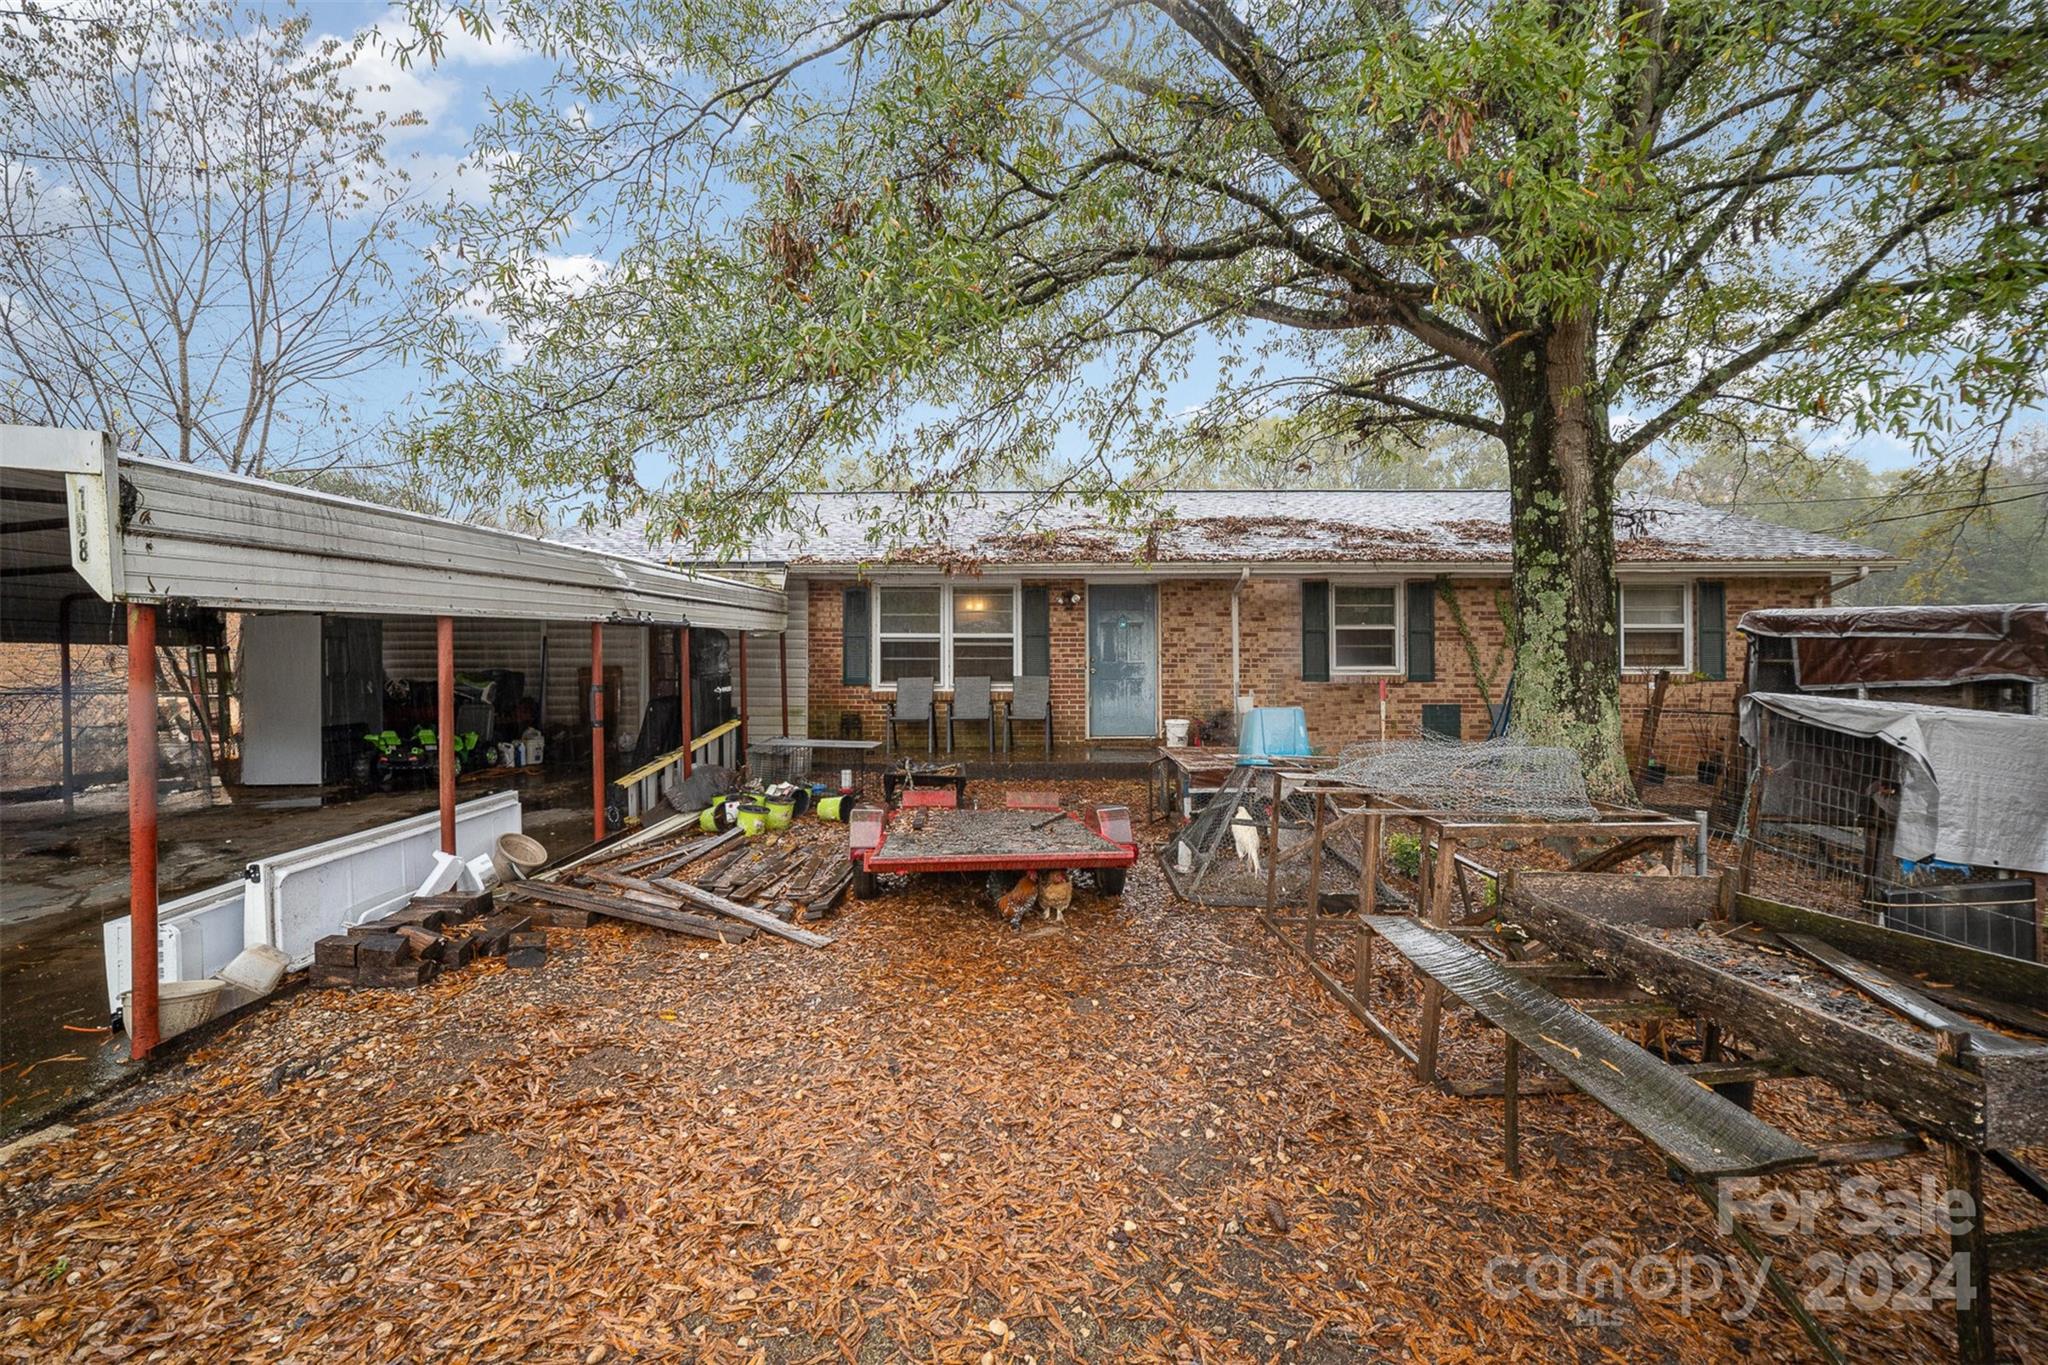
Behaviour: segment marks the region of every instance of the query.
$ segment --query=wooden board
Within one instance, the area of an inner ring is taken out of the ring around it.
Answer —
[[[666,880],[656,884],[657,889],[668,891],[701,908],[736,919],[772,934],[811,947],[829,946],[833,941],[831,937],[804,930],[785,923],[769,913],[741,905],[687,883]]]
[[[1811,1163],[1812,1150],[1632,1043],[1555,996],[1503,970],[1496,962],[1456,939],[1401,916],[1371,916],[1365,922],[1423,973],[1517,1040],[1546,1065],[1607,1108],[1691,1175],[1710,1178],[1758,1173]]]
[[[2003,1003],[2039,1008],[2048,998],[2048,965],[2038,964],[1822,912],[1742,894],[1734,899],[1733,918],[1757,923],[1775,930],[1810,934],[1886,968],[1911,973],[1930,973],[1943,982],[1963,987]]]
[[[1779,940],[1812,959],[1919,1026],[1933,1031],[1952,1030],[1969,1034],[1973,1046],[1986,1053],[2017,1054],[2048,1053],[2048,1049],[1980,1027],[1922,995],[1889,974],[1809,935],[1779,934]]]
[[[751,926],[724,922],[666,907],[676,903],[672,900],[661,906],[628,900],[622,897],[567,887],[527,884],[523,889],[524,893],[548,903],[695,936],[738,942],[751,938],[756,932]]]
[[[1691,1013],[1712,1019],[1804,1071],[1832,1081],[1850,1093],[1884,1106],[1915,1127],[1974,1147],[2035,1145],[2048,1137],[2035,1118],[2036,1106],[2023,1092],[1994,1118],[1987,1108],[1986,1077],[1936,1060],[1929,1034],[1926,1050],[1902,1045],[1896,1037],[1775,992],[1739,975],[1676,953],[1608,918],[1573,903],[1571,874],[1521,874],[1507,888],[1501,919],[1523,926],[1553,946],[1654,991]],[[1606,878],[1624,884],[1654,883],[1665,879]]]

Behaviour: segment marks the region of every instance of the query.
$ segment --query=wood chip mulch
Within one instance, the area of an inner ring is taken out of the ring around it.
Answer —
[[[1734,1322],[1735,1296],[1692,1306],[1633,1292],[1547,1298],[1513,1290],[1538,1257],[1697,1255],[1747,1265],[1641,1143],[1588,1100],[1543,1098],[1523,1106],[1525,1179],[1510,1181],[1498,1162],[1500,1106],[1425,1090],[1296,967],[1247,911],[1204,911],[1173,901],[1148,850],[1120,903],[1081,890],[1062,923],[1000,924],[980,880],[918,882],[838,911],[825,949],[761,938],[731,946],[613,921],[549,933],[546,966],[519,973],[491,960],[405,993],[307,990],[252,1015],[178,1067],[76,1121],[77,1133],[16,1155],[0,1173],[0,1359],[385,1361],[1398,1360],[1667,1361],[1811,1359],[1810,1347],[1770,1301]],[[1941,1359],[1950,1336],[1944,1313],[1830,1313],[1851,1358]],[[1999,1277],[2001,1343],[2024,1360],[2048,1360],[2048,1296],[2036,1278]],[[1062,796],[1143,804],[1139,789],[1070,783]]]

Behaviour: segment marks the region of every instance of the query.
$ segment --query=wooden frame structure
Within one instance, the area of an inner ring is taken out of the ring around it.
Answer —
[[[1214,795],[1237,767],[1251,761],[1287,773],[1311,772],[1331,767],[1340,761],[1337,756],[1325,755],[1269,757],[1261,755],[1249,760],[1231,750],[1193,746],[1160,746],[1156,746],[1148,789],[1148,820],[1171,818],[1182,821],[1192,818],[1194,797]]]
[[[1495,916],[1484,888],[1496,875],[1467,852],[1467,845],[1487,839],[1514,837],[1612,841],[1577,864],[1592,869],[1612,866],[1630,856],[1656,850],[1675,871],[1682,847],[1699,836],[1698,824],[1649,809],[1594,802],[1595,819],[1578,821],[1490,820],[1455,812],[1413,806],[1319,774],[1274,769],[1266,898],[1261,920],[1348,1010],[1413,1066],[1420,1079],[1436,1084],[1444,994],[1438,982],[1426,984],[1418,1043],[1411,1048],[1375,1013],[1370,996],[1375,935],[1367,921],[1378,911],[1383,889],[1383,840],[1402,826],[1413,830],[1421,851],[1414,913],[1433,927],[1455,934],[1469,931]],[[1360,911],[1351,980],[1348,984],[1319,959],[1319,942],[1331,840],[1355,832],[1360,845],[1355,888],[1336,892]],[[1305,856],[1309,861],[1305,915],[1282,915],[1280,864]],[[1313,820],[1292,832],[1307,836],[1286,849],[1282,794],[1289,785],[1312,800]]]
[[[1736,893],[1735,878],[1601,876],[1630,857],[1661,851],[1671,871],[1698,825],[1646,810],[1601,805],[1593,822],[1484,821],[1409,806],[1341,784],[1296,777],[1315,798],[1305,837],[1283,848],[1280,795],[1289,775],[1274,773],[1267,902],[1260,919],[1336,1000],[1426,1079],[1452,1094],[1503,1098],[1504,1164],[1519,1177],[1520,1102],[1525,1095],[1583,1090],[1645,1137],[1718,1215],[1825,1360],[1843,1361],[1829,1334],[1727,1202],[1717,1182],[1731,1173],[1847,1167],[1940,1150],[1949,1190],[1963,1192],[1978,1215],[1950,1226],[1958,1358],[1969,1365],[1994,1361],[1990,1273],[2048,1266],[2048,1227],[1992,1234],[1981,1216],[1986,1161],[2048,1206],[2048,1179],[2011,1153],[2048,1137],[2048,968]],[[1655,935],[1629,934],[1623,925],[1691,927],[1705,920],[1788,947],[1923,1032],[1924,1048],[1905,1047],[1656,946]],[[1900,1129],[1806,1146],[1748,1116],[1757,1083],[1794,1076],[1816,1077],[1888,1111]],[[1496,1080],[1446,1081],[1437,1066],[1445,1004],[1465,1005],[1505,1035],[1503,1074]],[[1467,845],[1499,836],[1611,840],[1575,862],[1576,872],[1496,874],[1470,856]],[[1324,960],[1325,913],[1343,892],[1324,888],[1329,838],[1355,827],[1361,840],[1350,973]],[[1375,945],[1384,938],[1424,983],[1415,1046],[1374,1009]],[[1414,828],[1422,850],[1413,918],[1379,914],[1382,835],[1396,823]],[[1700,1060],[1671,1064],[1607,1033],[1623,1024],[1680,1017],[1696,1020]],[[1946,1002],[2045,1039],[2037,1045],[1971,1024],[1901,973],[1928,973]],[[1308,857],[1306,904],[1290,914],[1281,906],[1279,862]],[[1532,1049],[1558,1074],[1533,1085],[1522,1078],[1523,1053]],[[1497,895],[1473,894],[1490,881]]]

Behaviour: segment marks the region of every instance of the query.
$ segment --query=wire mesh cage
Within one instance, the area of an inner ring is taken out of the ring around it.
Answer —
[[[1367,742],[1348,746],[1327,779],[1422,808],[1473,818],[1509,818],[1584,822],[1598,817],[1588,795],[1581,758],[1571,749],[1533,745],[1512,735],[1495,739],[1472,742],[1433,737]]]
[[[68,690],[61,680],[56,649],[44,645],[11,645],[0,672],[0,801],[19,802],[62,797],[67,786],[74,792],[127,780],[127,653],[120,646],[84,645],[73,647]],[[208,784],[213,770],[208,744],[221,729],[218,718],[200,711],[187,693],[172,687],[159,687],[159,783],[173,789]]]
[[[1160,856],[1169,882],[1179,898],[1208,907],[1264,906],[1271,892],[1283,904],[1299,903],[1307,894],[1310,872],[1306,849],[1313,836],[1316,796],[1288,786],[1284,775],[1267,766],[1246,764],[1235,767],[1216,792],[1162,848]],[[1340,834],[1324,842],[1324,885],[1335,888],[1348,879],[1355,881],[1362,854],[1355,834]],[[1279,788],[1278,841],[1275,845],[1275,787]]]
[[[1753,755],[1737,830],[1751,889],[1758,894],[2012,956],[2035,958],[2038,953],[2034,883],[1993,869],[1901,860],[1894,846],[1900,803],[1899,751],[1871,735],[1846,733],[1786,716],[1772,716],[1762,754]]]

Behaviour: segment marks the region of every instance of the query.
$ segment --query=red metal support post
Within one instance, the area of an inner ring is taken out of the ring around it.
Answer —
[[[606,836],[605,791],[605,734],[604,713],[605,701],[602,623],[593,622],[591,627],[590,716],[591,729],[594,839],[601,840]]]
[[[738,634],[738,683],[739,691],[738,714],[739,724],[738,737],[741,762],[744,763],[747,750],[749,711],[748,706],[748,635],[743,629]]]
[[[132,996],[124,1022],[131,1039],[131,1058],[142,1060],[159,1042],[158,985],[158,896],[157,727],[158,709],[155,660],[156,610],[153,605],[131,603],[127,609],[127,698]]]
[[[441,851],[453,855],[456,851],[456,713],[453,626],[452,616],[437,617],[437,723],[438,797]]]
[[[680,735],[683,752],[682,765],[684,778],[690,776],[693,765],[692,743],[695,739],[692,710],[691,634],[689,625],[685,624],[679,628],[679,681]]]
[[[784,737],[788,737],[790,732],[789,688],[787,639],[786,630],[778,633],[778,672],[781,708],[781,732]]]

